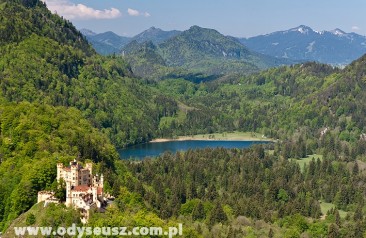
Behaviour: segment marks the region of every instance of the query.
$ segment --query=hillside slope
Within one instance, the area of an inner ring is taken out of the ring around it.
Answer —
[[[68,22],[50,13],[43,3],[38,2],[29,7],[10,1],[5,1],[0,13],[4,17],[0,17],[0,33],[7,36],[1,39],[0,48],[1,56],[0,63],[0,87],[2,96],[8,101],[19,102],[25,100],[59,106],[75,107],[81,110],[94,126],[100,129],[112,139],[113,143],[119,147],[147,141],[154,137],[161,117],[160,108],[166,103],[157,103],[158,94],[142,82],[134,78],[129,66],[123,59],[112,57],[106,58],[98,56],[80,33]],[[15,23],[17,30],[12,30],[8,27],[15,26],[11,22]],[[24,32],[19,32],[22,28],[25,26]]]

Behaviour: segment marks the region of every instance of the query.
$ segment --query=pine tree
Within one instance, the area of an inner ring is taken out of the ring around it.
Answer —
[[[357,175],[359,172],[359,167],[357,161],[356,161],[353,167],[353,171],[352,171],[354,175]]]
[[[272,228],[271,227],[268,234],[268,238],[273,238],[274,236],[274,232]]]
[[[212,226],[216,223],[222,222],[222,223],[227,221],[228,220],[227,216],[224,211],[220,203],[216,203],[216,204],[211,213],[209,221],[209,225]]]
[[[337,225],[332,223],[328,228],[328,236],[326,237],[331,238],[339,238],[339,229]]]
[[[355,225],[354,233],[354,237],[363,237],[363,231],[361,222],[357,222]]]
[[[201,220],[205,219],[206,215],[204,209],[203,203],[200,201],[193,210],[192,215],[192,219],[195,220]]]
[[[338,209],[335,209],[334,214],[335,218],[335,222],[338,227],[341,227],[341,220],[340,215]]]
[[[353,217],[354,221],[362,221],[363,217],[362,207],[360,206],[359,205],[356,209]]]

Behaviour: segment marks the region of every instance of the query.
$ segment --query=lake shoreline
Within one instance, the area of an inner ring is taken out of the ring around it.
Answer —
[[[217,134],[219,133],[211,134],[200,135],[188,136],[180,136],[177,138],[158,138],[151,141],[148,143],[160,143],[164,142],[181,141],[259,141],[268,142],[272,142],[275,140],[262,136],[260,136],[257,134],[250,135],[249,133],[240,133],[236,132],[238,133],[229,133]]]

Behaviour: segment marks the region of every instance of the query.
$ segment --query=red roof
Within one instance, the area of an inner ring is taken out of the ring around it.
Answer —
[[[101,195],[103,191],[103,188],[99,187],[97,189],[97,195]]]
[[[74,191],[87,192],[89,190],[89,186],[83,185],[79,186],[75,186],[72,190]]]

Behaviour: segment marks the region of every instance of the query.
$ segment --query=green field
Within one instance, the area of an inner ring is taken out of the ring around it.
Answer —
[[[331,209],[335,207],[336,206],[332,203],[327,203],[323,201],[320,201],[321,212],[324,214],[325,214]],[[338,210],[339,212],[339,214],[341,218],[345,218],[347,214],[347,212],[342,210]]]
[[[323,156],[321,155],[315,154],[313,155],[308,155],[307,157],[299,159],[289,159],[295,161],[299,164],[299,165],[302,171],[304,170],[304,167],[307,163],[308,165],[313,158],[314,158],[316,161],[318,157],[321,161],[323,158]]]
[[[271,141],[271,139],[263,136],[263,134],[251,132],[225,132],[223,133],[201,134],[192,136],[183,137],[179,137],[181,140],[181,138],[194,139],[205,139],[224,140],[229,140],[258,141]]]

